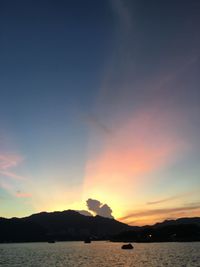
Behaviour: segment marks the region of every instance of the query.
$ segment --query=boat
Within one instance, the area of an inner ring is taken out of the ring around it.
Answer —
[[[126,244],[122,245],[121,249],[128,249],[126,250],[130,249],[133,249],[133,245],[129,243],[130,244]]]
[[[86,244],[91,243],[91,239],[90,238],[86,238],[84,241],[84,243],[88,243]]]

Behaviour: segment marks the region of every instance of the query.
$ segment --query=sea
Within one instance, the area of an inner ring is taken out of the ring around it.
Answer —
[[[81,242],[57,242],[52,244],[50,243],[34,243],[0,244],[0,266],[7,267],[79,267],[77,266],[86,267],[120,267],[118,266],[127,267],[159,267],[163,266],[178,267],[200,267],[200,242],[182,243],[139,243],[133,244],[134,248],[133,250],[121,250],[122,243],[116,243],[99,241],[88,244]]]

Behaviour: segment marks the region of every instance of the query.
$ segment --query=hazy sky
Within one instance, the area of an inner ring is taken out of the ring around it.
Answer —
[[[106,203],[112,208],[114,217],[126,223],[141,225],[166,219],[187,216],[200,216],[200,33],[200,0],[100,0],[68,0],[0,0],[0,7],[0,216],[8,217],[28,215],[35,212],[74,209],[87,209],[85,201],[90,198]]]

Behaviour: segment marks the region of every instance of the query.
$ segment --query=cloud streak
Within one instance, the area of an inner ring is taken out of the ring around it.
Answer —
[[[119,220],[123,221],[129,219],[139,218],[149,216],[167,215],[170,213],[175,213],[186,212],[196,210],[200,210],[200,203],[194,203],[196,204],[191,204],[186,206],[186,205],[174,208],[167,208],[155,209],[147,210],[137,211],[126,215],[126,216],[119,218]]]
[[[23,159],[20,155],[16,154],[0,154],[0,175],[3,176],[9,177],[9,178],[17,180],[22,180],[26,179],[22,176],[18,175],[11,171],[12,168],[16,167],[22,163]]]
[[[196,193],[199,193],[199,190],[192,190],[194,191],[184,193],[182,194],[178,194],[174,196],[166,197],[168,198],[163,198],[158,200],[146,202],[148,203],[145,204],[150,205],[154,205],[158,204],[165,203],[175,200],[186,197],[190,196]]]
[[[19,182],[21,182],[27,180],[26,178],[13,172],[12,169],[17,167],[22,163],[24,159],[19,155],[15,153],[0,153],[0,187],[7,192],[12,196],[18,198],[30,198],[32,195],[30,193],[22,192],[21,191],[16,189],[18,187],[19,189]]]
[[[16,196],[18,198],[31,198],[32,196],[32,194],[28,193],[16,193],[15,197]]]
[[[17,198],[31,198],[32,196],[32,194],[24,192],[22,192],[19,190],[18,190],[15,195]]]

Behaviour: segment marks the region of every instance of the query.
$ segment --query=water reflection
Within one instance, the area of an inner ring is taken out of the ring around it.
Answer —
[[[200,242],[192,243],[168,243],[134,244],[134,250],[121,250],[121,243],[99,242],[92,242],[91,244],[87,245],[82,242],[58,242],[54,244],[45,243],[13,244],[0,244],[0,266],[11,267],[19,267],[23,266],[30,267],[49,267],[53,266],[60,267],[74,267],[78,266],[85,267],[114,267],[119,266],[128,267],[132,266],[139,267],[182,266],[186,266],[195,267],[199,266],[200,258]]]

